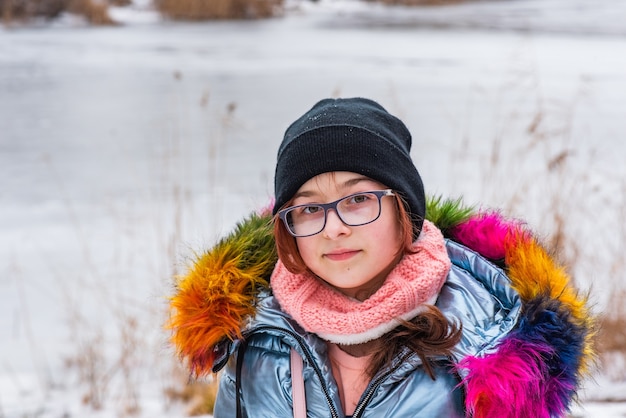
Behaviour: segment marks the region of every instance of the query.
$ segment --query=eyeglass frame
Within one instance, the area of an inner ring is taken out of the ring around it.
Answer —
[[[335,211],[339,219],[344,225],[352,227],[366,225],[374,222],[379,218],[382,213],[382,198],[386,196],[396,196],[395,192],[391,189],[383,189],[385,190],[364,191],[350,194],[332,202],[326,203],[310,203],[292,206],[287,207],[278,211],[278,216],[282,221],[288,233],[296,238],[301,238],[313,236],[319,234],[326,228],[328,212],[331,209]],[[347,223],[341,216],[336,206],[342,201],[353,196],[363,195],[364,194],[372,194],[376,196],[378,200],[379,209],[378,214],[375,218],[370,221],[364,223],[354,224]],[[324,211],[324,221],[320,230],[312,234],[302,235],[295,234],[292,230],[287,219],[287,214],[294,209],[308,206],[316,206],[322,208]]]

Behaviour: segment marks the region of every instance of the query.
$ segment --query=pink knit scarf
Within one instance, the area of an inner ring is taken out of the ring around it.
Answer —
[[[398,318],[409,320],[424,310],[424,305],[434,305],[451,265],[440,230],[430,222],[425,221],[419,237],[412,246],[415,253],[405,255],[390,273],[381,287],[369,298],[362,302],[346,296],[319,279],[309,274],[294,274],[289,272],[279,259],[271,278],[271,285],[275,296],[283,309],[307,331],[318,335],[324,340],[338,344],[359,344],[378,338],[395,328],[399,323]]]

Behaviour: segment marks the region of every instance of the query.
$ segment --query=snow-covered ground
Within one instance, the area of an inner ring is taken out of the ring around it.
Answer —
[[[163,22],[145,0],[111,13],[123,26],[112,28],[89,28],[70,15],[51,23],[0,31],[0,219],[0,418],[114,417],[132,415],[156,418],[185,416],[185,405],[167,400],[164,391],[185,381],[162,330],[172,275],[184,270],[188,258],[228,231],[241,216],[265,204],[271,198],[275,151],[286,126],[322,96],[372,96],[406,121],[414,136],[413,155],[429,191],[500,207],[525,218],[542,233],[551,233],[561,217],[567,219],[563,232],[575,245],[567,254],[575,263],[576,278],[602,310],[623,286],[626,191],[624,107],[626,103],[626,2],[602,0],[504,0],[425,8],[390,8],[354,0],[289,1],[285,17],[263,21],[191,23]],[[573,417],[626,417],[626,364],[617,357],[587,384]]]

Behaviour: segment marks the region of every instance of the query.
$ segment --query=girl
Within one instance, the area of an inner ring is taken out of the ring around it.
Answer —
[[[520,222],[507,221],[496,212],[475,212],[458,201],[426,200],[421,178],[410,157],[411,136],[405,125],[373,100],[354,98],[322,100],[288,128],[278,151],[275,178],[275,202],[272,209],[243,220],[235,231],[198,259],[187,275],[179,279],[171,303],[172,340],[195,376],[220,372],[220,383],[214,417],[505,417],[564,417],[593,358],[591,339],[593,324],[584,298],[580,298],[564,272]]]

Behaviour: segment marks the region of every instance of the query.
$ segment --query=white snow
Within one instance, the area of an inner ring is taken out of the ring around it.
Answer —
[[[111,10],[120,27],[91,29],[71,15],[52,23],[0,30],[0,227],[0,417],[121,417],[138,407],[137,417],[186,417],[186,406],[166,399],[165,388],[182,386],[185,379],[162,328],[173,275],[183,272],[190,258],[229,230],[243,215],[266,204],[271,197],[275,151],[287,124],[324,96],[372,96],[406,121],[414,136],[413,155],[430,193],[457,196],[496,207],[525,218],[543,235],[553,231],[556,220],[545,213],[557,213],[569,220],[563,232],[580,246],[568,249],[578,283],[590,291],[599,311],[624,289],[626,184],[624,108],[626,93],[626,2],[599,0],[501,0],[422,8],[387,7],[355,0],[289,1],[285,16],[265,21],[178,23],[161,19],[147,0]],[[587,383],[572,417],[626,417],[626,364],[617,356]]]

